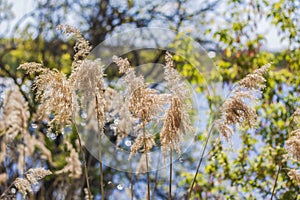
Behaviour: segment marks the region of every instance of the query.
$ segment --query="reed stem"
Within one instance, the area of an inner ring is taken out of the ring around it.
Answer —
[[[275,180],[273,187],[272,194],[270,200],[272,200],[275,194],[276,187],[279,175],[282,167],[282,163],[280,163],[278,169]]]
[[[171,200],[172,198],[172,149],[170,149],[170,167],[169,170],[170,170],[169,174],[170,172],[169,177],[169,192],[168,199]]]
[[[84,171],[87,187],[88,193],[89,195],[89,199],[92,200],[92,195],[91,193],[88,175],[87,163],[86,162],[85,153],[84,153],[80,137],[78,133],[78,131],[76,131],[77,133],[79,144],[80,148],[80,152],[81,152],[84,165]]]
[[[100,119],[99,112],[100,114],[99,110],[100,108],[98,107],[99,103],[98,97],[99,96],[95,95],[96,99],[96,107],[97,113],[98,129],[98,151],[100,166],[99,165],[100,177],[100,187],[102,200],[106,199],[105,198],[104,186],[103,175],[103,171],[102,154],[102,147],[101,143],[103,131],[103,127],[100,127],[99,120]]]
[[[204,156],[207,146],[209,140],[212,133],[212,132],[214,125],[215,124],[213,124],[210,130],[206,139],[204,147],[201,153],[201,156],[199,161],[198,164],[195,175],[194,176],[191,186],[189,190],[187,198],[188,198],[188,200],[191,195],[196,179],[201,165],[203,160]]]
[[[147,173],[146,171],[147,177],[147,200],[150,200],[150,178],[149,167],[148,156],[148,152],[145,150],[147,149],[146,142],[146,140],[145,127],[143,124],[143,131],[144,141],[144,145],[146,157],[146,167]]]

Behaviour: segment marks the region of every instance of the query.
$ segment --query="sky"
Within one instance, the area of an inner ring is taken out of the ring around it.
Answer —
[[[260,28],[260,32],[265,35],[267,40],[264,48],[267,50],[276,51],[283,49],[288,45],[284,42],[280,42],[280,38],[277,33],[276,29],[272,26],[270,22],[266,21],[261,21],[258,25]],[[13,11],[15,15],[15,19],[14,19],[12,24],[16,23],[22,16],[29,12],[33,10],[34,6],[34,0],[9,0],[7,1],[13,3]]]

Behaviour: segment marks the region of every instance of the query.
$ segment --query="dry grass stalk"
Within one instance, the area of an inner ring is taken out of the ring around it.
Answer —
[[[119,73],[124,74],[122,78],[126,85],[125,94],[125,101],[128,106],[130,113],[130,119],[135,118],[140,119],[141,123],[136,127],[141,127],[138,131],[137,137],[134,143],[131,147],[131,151],[129,159],[135,154],[139,151],[139,149],[143,148],[143,152],[146,156],[147,190],[147,199],[150,199],[150,182],[149,165],[149,161],[148,154],[152,148],[155,144],[152,134],[147,134],[145,128],[148,123],[156,118],[163,109],[165,102],[164,96],[160,95],[157,90],[148,88],[144,81],[144,76],[137,76],[134,70],[130,65],[129,61],[126,59],[119,58],[114,55],[113,60],[119,68]]]
[[[129,61],[126,59],[115,57],[114,55],[113,60],[119,68],[119,72],[125,74],[122,78],[126,85],[125,92],[125,100],[124,104],[128,106],[128,110],[124,110],[125,114],[129,114],[128,118],[132,120],[141,119],[140,129],[138,132],[137,138],[134,143],[131,147],[131,151],[130,158],[135,154],[136,154],[141,147],[144,146],[144,153],[148,153],[151,149],[155,143],[153,137],[149,134],[144,133],[142,130],[145,126],[159,114],[163,109],[164,100],[163,96],[159,95],[158,91],[153,89],[147,88],[147,86],[144,82],[143,76],[136,76],[134,69],[130,65]]]
[[[187,88],[187,85],[183,82],[181,80],[180,74],[173,67],[174,65],[172,56],[168,51],[165,56],[166,64],[164,70],[164,77],[167,82],[166,86],[170,89],[171,93],[168,99],[170,106],[166,113],[163,127],[160,133],[161,148],[164,156],[171,150],[175,150],[176,153],[181,154],[180,145],[182,138],[183,134],[190,133],[194,131],[191,125],[191,121],[188,112],[191,108],[189,100],[191,100],[191,96]]]
[[[79,85],[90,92],[93,85],[85,85],[83,84],[93,83],[99,84],[95,80],[103,75],[101,66],[99,68],[99,61],[88,61],[90,60],[83,61],[91,50],[88,41],[84,39],[79,30],[67,25],[61,25],[57,28],[64,31],[64,33],[72,33],[78,38],[74,48],[76,53],[75,53],[72,64],[73,68],[69,78],[64,74],[55,69],[51,70],[42,66],[44,65],[37,63],[27,63],[20,65],[19,69],[23,69],[29,74],[38,74],[34,83],[34,89],[36,89],[36,97],[41,103],[39,110],[44,112],[43,116],[46,115],[53,114],[54,118],[50,120],[49,125],[48,133],[51,133],[54,125],[56,125],[60,128],[72,123],[72,117],[76,103],[73,98],[74,94],[75,84]],[[92,74],[94,76],[88,76]]]
[[[164,156],[166,156],[168,151],[169,152],[172,148],[173,149],[179,154],[181,154],[180,147],[180,141],[182,140],[182,136],[180,135],[179,131],[181,124],[182,106],[179,99],[177,98],[172,98],[170,107],[168,111],[167,112],[167,116],[165,120],[164,125],[160,134],[160,136],[161,148]]]
[[[36,97],[41,103],[39,108],[43,113],[43,115],[47,115],[54,114],[54,118],[50,120],[49,125],[48,134],[52,133],[53,126],[56,125],[60,127],[58,131],[66,125],[71,124],[72,119],[73,105],[73,83],[67,79],[66,75],[56,70],[52,70],[44,68],[39,65],[35,63],[27,63],[19,66],[20,69],[24,69],[28,74],[36,72],[40,73],[37,77],[34,83],[34,88],[37,92],[36,93]],[[35,67],[39,66],[40,68]]]
[[[234,132],[230,126],[237,125],[235,124],[245,126],[246,122],[250,127],[254,127],[257,118],[256,111],[251,106],[247,105],[248,101],[255,101],[256,99],[255,94],[265,87],[265,83],[266,79],[262,76],[267,73],[270,68],[271,64],[269,63],[256,70],[251,74],[248,75],[237,83],[237,87],[233,90],[232,94],[223,104],[220,109],[221,113],[221,118],[215,121],[209,132],[205,142],[205,144],[201,154],[191,186],[188,193],[188,198],[191,196],[194,186],[204,155],[206,148],[214,126],[215,125],[218,130],[224,138],[229,142]],[[277,180],[275,181],[274,188],[275,188]],[[278,174],[281,168],[279,167]]]
[[[248,105],[249,102],[254,102],[257,100],[256,95],[261,90],[265,88],[265,83],[266,79],[262,76],[267,73],[270,68],[271,64],[267,64],[256,70],[251,74],[248,75],[237,83],[237,87],[233,90],[232,94],[224,103],[220,108],[221,112],[221,118],[215,122],[217,128],[223,137],[228,141],[229,141],[233,133],[231,126],[237,124],[243,126],[249,125],[250,127],[254,127],[256,123],[257,117],[256,112],[254,108]]]
[[[165,99],[164,95],[160,95],[158,91],[154,89],[148,88],[147,84],[145,84],[143,76],[137,76],[134,69],[130,65],[128,59],[119,58],[114,55],[113,60],[119,68],[119,72],[125,75],[121,78],[127,86],[125,90],[125,97],[126,95],[125,101],[127,101],[129,110],[134,118],[140,118],[142,121],[142,126],[144,126],[156,117],[163,110],[163,106],[165,103]]]
[[[102,69],[99,65],[99,61],[94,61],[84,60],[91,51],[91,47],[88,41],[84,39],[79,30],[67,25],[61,25],[56,28],[67,34],[74,34],[77,39],[74,49],[75,53],[72,64],[72,71],[68,79],[65,74],[54,69],[52,70],[45,68],[40,64],[36,63],[26,63],[20,66],[19,69],[23,69],[29,74],[38,74],[34,83],[34,88],[37,92],[37,99],[41,102],[39,110],[43,112],[41,116],[48,116],[49,122],[48,134],[53,133],[53,127],[56,126],[56,133],[62,130],[63,127],[72,123],[73,123],[73,117],[77,107],[77,103],[74,98],[76,86],[84,87],[81,89],[88,89],[87,92],[93,91],[95,95],[98,95],[98,91],[102,91],[101,85],[96,79],[103,76]],[[71,160],[77,160],[74,151],[71,151]],[[87,182],[87,186],[90,194],[88,179],[85,165],[85,177]],[[73,176],[77,177],[80,175],[76,172]],[[52,120],[49,117],[51,113],[54,117]],[[94,91],[94,84],[96,86],[97,92]],[[84,85],[92,82],[92,85]],[[76,161],[73,166],[78,165]],[[90,88],[93,87],[93,90]]]

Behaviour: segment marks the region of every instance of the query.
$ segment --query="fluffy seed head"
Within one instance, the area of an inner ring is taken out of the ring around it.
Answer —
[[[290,169],[288,173],[288,176],[293,180],[299,185],[300,185],[300,175],[299,170],[291,169]]]
[[[155,143],[153,135],[148,133],[145,133],[145,137],[144,138],[143,134],[139,134],[134,143],[131,147],[131,150],[129,159],[131,159],[133,155],[135,155],[142,147],[143,149],[141,150],[145,153],[148,153],[155,145]]]
[[[221,113],[221,118],[215,122],[216,127],[223,137],[228,141],[233,133],[231,126],[237,124],[243,126],[247,124],[251,127],[254,127],[257,119],[257,115],[255,109],[248,104],[257,100],[256,95],[257,92],[265,87],[264,81],[265,83],[266,79],[262,76],[267,73],[271,65],[272,64],[267,64],[256,70],[251,74],[248,75],[240,81],[238,83],[232,94],[223,104],[220,109]]]
[[[58,25],[57,28],[57,30],[61,30],[66,34],[74,34],[77,39],[77,42],[75,43],[74,50],[76,52],[73,58],[74,59],[73,66],[73,67],[77,67],[81,64],[80,60],[84,60],[90,52],[92,48],[89,44],[89,42],[84,38],[79,30],[69,25]]]
[[[31,188],[31,184],[30,183],[27,179],[21,178],[17,178],[14,182],[14,184],[18,190],[23,196],[25,198],[27,196],[28,192],[31,193],[33,192]]]
[[[179,154],[180,154],[180,143],[182,139],[181,132],[180,134],[180,129],[182,118],[182,104],[179,99],[175,97],[176,98],[172,98],[170,107],[167,112],[167,115],[165,120],[164,125],[160,134],[160,138],[162,153],[163,151],[164,156],[166,156],[167,152],[173,149]]]
[[[43,179],[46,176],[51,174],[53,173],[49,170],[44,170],[46,169],[39,167],[41,168],[33,168],[28,170],[25,174],[28,181],[32,184],[37,184],[39,180]]]
[[[18,134],[22,134],[24,135],[27,131],[27,124],[30,116],[28,104],[25,100],[18,87],[14,86],[7,92],[3,107],[3,114],[0,118],[0,136],[5,133],[9,140],[13,140]]]
[[[291,132],[291,136],[286,142],[286,149],[288,152],[288,153],[290,156],[298,161],[300,161],[300,129],[298,129]]]
[[[182,139],[182,135],[194,131],[191,125],[191,121],[188,112],[191,108],[190,102],[191,96],[187,88],[186,83],[182,82],[180,75],[177,70],[173,68],[174,65],[172,56],[168,51],[165,56],[166,64],[164,67],[164,78],[166,81],[166,85],[170,91],[168,102],[170,106],[167,111],[166,114],[163,127],[160,133],[161,147],[164,156],[172,149],[176,151],[176,153],[181,154],[180,145]]]
[[[258,69],[254,70],[255,71],[251,74],[248,74],[246,77],[239,81],[238,85],[245,88],[250,89],[260,90],[265,88],[265,84],[264,84],[266,80],[263,76],[264,75],[268,72],[271,66],[271,63],[269,63],[263,66]]]

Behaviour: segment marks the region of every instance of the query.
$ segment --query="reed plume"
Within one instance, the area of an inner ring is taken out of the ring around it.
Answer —
[[[124,111],[129,114],[128,119],[134,120],[137,119],[141,119],[141,124],[136,127],[140,127],[135,143],[131,146],[131,150],[130,159],[136,152],[137,154],[138,149],[144,146],[144,153],[148,153],[155,144],[153,138],[143,130],[148,123],[159,115],[163,109],[165,99],[157,90],[146,87],[148,86],[144,82],[143,76],[137,76],[134,69],[130,65],[129,60],[125,59],[114,56],[113,60],[119,68],[119,72],[124,74],[122,79],[126,85],[125,92],[125,105],[128,105],[128,111]]]
[[[30,116],[28,104],[25,100],[21,93],[16,85],[13,85],[12,88],[7,91],[5,100],[3,106],[3,113],[1,117],[0,126],[0,136],[5,135],[8,141],[12,141],[18,134],[23,134],[23,136],[26,132],[27,134],[28,122]]]
[[[181,154],[180,145],[184,134],[191,133],[194,131],[191,125],[191,121],[188,112],[191,108],[189,101],[191,100],[191,96],[188,90],[186,83],[181,80],[180,75],[174,67],[173,59],[171,54],[168,51],[165,56],[166,64],[164,67],[164,77],[167,82],[166,85],[171,93],[168,98],[169,107],[166,114],[163,127],[160,133],[161,148],[164,156],[166,156],[169,151],[173,149],[176,153]]]
[[[286,149],[289,155],[294,159],[299,162],[300,162],[300,129],[298,129],[293,131],[289,134],[291,135],[286,142]]]
[[[289,135],[290,135],[286,142],[286,144],[285,148],[288,154],[287,154],[286,158],[297,162],[299,165],[300,161],[300,130],[299,128],[297,129],[292,131]],[[292,180],[299,185],[300,185],[300,174],[299,170],[293,169],[289,169],[288,175],[290,178]],[[299,127],[300,117],[300,109],[298,108],[297,108],[292,117],[292,121],[294,121]]]
[[[265,84],[266,80],[263,76],[268,72],[271,66],[271,63],[269,63],[256,70],[251,74],[248,74],[246,77],[239,81],[229,97],[223,104],[220,108],[221,117],[219,119],[215,120],[206,138],[203,150],[202,151],[190,189],[188,193],[188,197],[190,197],[203,159],[208,142],[213,130],[214,125],[221,135],[229,142],[234,132],[231,126],[236,125],[240,125],[245,128],[247,124],[250,127],[254,127],[257,119],[257,115],[255,109],[249,105],[248,106],[249,102],[257,101],[256,93],[261,93],[261,90],[265,88]]]
[[[33,75],[38,74],[34,82],[34,88],[36,91],[36,99],[40,102],[39,113],[42,113],[41,117],[48,116],[49,126],[47,132],[48,135],[53,132],[57,133],[62,132],[64,126],[74,124],[74,118],[77,106],[77,102],[74,96],[77,89],[76,86],[83,87],[88,92],[93,91],[88,87],[92,85],[84,85],[92,82],[92,84],[96,84],[96,88],[100,91],[102,90],[99,85],[98,81],[94,82],[95,79],[102,75],[102,69],[99,65],[99,61],[93,61],[85,60],[90,52],[92,47],[90,46],[88,41],[83,37],[79,30],[68,25],[60,25],[56,28],[67,34],[73,34],[77,38],[74,48],[75,53],[73,58],[71,75],[68,77],[63,73],[55,69],[51,70],[42,66],[44,65],[37,63],[27,63],[20,65],[19,69],[25,70],[27,74]],[[86,165],[84,165],[86,182],[91,197]],[[78,135],[81,151],[82,147],[79,135]],[[76,159],[72,150],[72,160]],[[80,174],[74,174],[77,178]],[[85,156],[83,156],[84,162],[85,164]],[[93,76],[89,77],[92,73]],[[100,93],[94,93],[97,95]],[[57,129],[54,131],[54,127]],[[94,80],[90,79],[94,78]]]
[[[291,180],[296,181],[294,182],[300,186],[300,171],[299,170],[291,169],[290,169],[288,173],[288,177],[289,176]]]
[[[46,176],[52,174],[52,172],[43,168],[39,167],[40,168],[32,168],[30,169],[26,172],[25,173],[23,178],[17,178],[7,190],[2,194],[1,198],[6,198],[9,192],[12,193],[8,190],[13,190],[13,186],[15,186],[18,191],[23,195],[23,198],[26,198],[27,195],[31,193],[33,193],[32,186],[33,185],[35,185],[42,179]],[[16,198],[16,192],[13,192],[14,198]]]
[[[59,127],[56,133],[61,130],[64,126],[71,124],[72,120],[73,108],[73,83],[68,80],[65,74],[56,70],[52,70],[45,68],[41,65],[36,63],[27,63],[20,65],[19,69],[23,69],[30,74],[35,72],[39,74],[36,78],[34,82],[34,90],[36,90],[36,99],[41,102],[39,109],[43,116],[50,116],[50,113],[54,115],[53,119],[49,119],[49,123],[48,134],[52,133],[53,129],[55,125]]]
[[[134,143],[131,147],[129,159],[141,149],[142,149],[146,157],[147,189],[147,199],[150,200],[150,185],[149,162],[148,153],[150,152],[155,143],[152,135],[147,133],[145,128],[148,123],[152,121],[163,111],[163,107],[165,103],[165,99],[163,95],[160,95],[158,91],[154,89],[148,88],[147,84],[144,83],[144,76],[137,76],[134,69],[130,65],[129,60],[125,59],[114,56],[113,61],[119,68],[119,72],[123,75],[122,79],[126,85],[125,92],[125,104],[128,105],[128,109],[130,113],[129,119],[133,119],[135,118],[140,120],[140,122],[136,127],[137,133],[137,137]]]
[[[244,127],[247,125],[252,128],[255,126],[257,118],[256,112],[254,108],[248,104],[257,100],[257,93],[261,93],[261,90],[265,88],[265,83],[266,79],[262,76],[267,73],[270,68],[271,64],[269,63],[256,70],[251,74],[249,74],[244,78],[238,82],[232,93],[228,99],[224,102],[220,109],[221,114],[221,118],[215,121],[215,123],[218,130],[225,139],[229,141],[233,133],[231,126],[236,125],[240,125]]]

